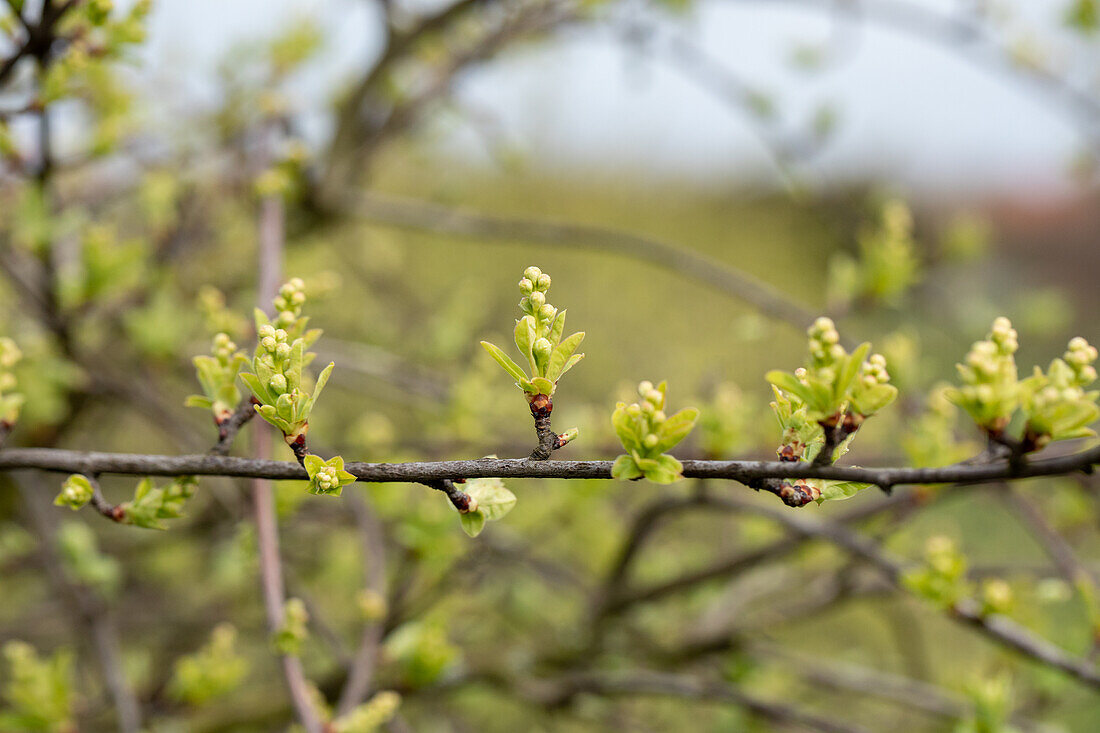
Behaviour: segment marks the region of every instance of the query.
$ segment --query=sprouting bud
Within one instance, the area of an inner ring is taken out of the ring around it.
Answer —
[[[533,290],[533,284],[531,280],[525,277],[520,280],[518,284],[521,291],[524,295],[529,295]]]
[[[287,388],[287,381],[285,376],[281,374],[276,374],[270,380],[269,385],[274,391],[280,394],[284,393]]]
[[[532,346],[532,352],[537,363],[542,364],[549,360],[552,350],[552,346],[547,338],[538,338]]]
[[[537,266],[529,266],[524,272],[524,278],[525,278],[533,283],[537,282],[542,273],[542,272]]]
[[[63,483],[61,491],[55,499],[54,504],[58,506],[68,506],[74,510],[78,510],[86,504],[93,498],[94,490],[90,480],[85,476],[78,474],[73,474]]]
[[[816,319],[810,329],[808,329],[808,335],[811,337],[815,337],[826,332],[835,330],[835,325],[831,318],[822,316]]]
[[[549,275],[544,273],[538,277],[535,287],[539,290],[544,292],[548,290],[551,285],[551,279]]]
[[[524,313],[531,314],[532,312],[532,306],[529,296],[524,296],[519,303],[520,308]]]

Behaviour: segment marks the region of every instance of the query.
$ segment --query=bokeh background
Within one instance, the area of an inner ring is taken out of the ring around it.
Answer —
[[[562,458],[611,458],[621,452],[608,416],[642,379],[668,380],[671,407],[698,405],[704,418],[677,456],[772,459],[779,438],[764,372],[801,365],[812,318],[830,314],[844,336],[883,351],[902,398],[863,428],[846,462],[868,465],[948,464],[982,450],[979,431],[933,396],[996,316],[1008,316],[1019,331],[1021,373],[1061,355],[1073,335],[1100,342],[1097,162],[1100,158],[1100,8],[1091,0],[993,2],[672,0],[479,2],[158,0],[144,19],[120,0],[109,16],[143,30],[123,40],[88,29],[79,4],[59,30],[74,37],[0,78],[0,333],[20,343],[23,414],[7,444],[153,453],[202,452],[217,438],[207,412],[182,407],[197,386],[190,363],[220,330],[251,349],[260,200],[278,198],[286,216],[284,275],[304,278],[320,362],[337,364],[308,436],[315,453],[387,462],[527,454],[534,440],[526,403],[477,342],[509,343],[522,270],[533,263],[554,277],[550,298],[585,335],[583,360],[555,395],[554,426],[581,432]],[[365,630],[378,629],[373,691],[397,690],[402,701],[390,731],[817,730],[821,724],[770,712],[739,696],[811,712],[847,730],[1092,731],[1100,717],[1096,690],[1008,651],[829,543],[802,536],[767,513],[778,508],[858,529],[897,556],[920,562],[930,538],[948,537],[965,557],[972,580],[1003,579],[1012,590],[1011,619],[1081,658],[1096,655],[1097,480],[1070,476],[1019,483],[1014,504],[1005,488],[911,488],[795,510],[737,485],[512,480],[516,509],[471,540],[441,495],[418,485],[351,485],[340,500],[307,495],[297,481],[275,486],[287,592],[307,603],[311,635],[302,657],[321,709],[335,705]],[[105,646],[148,731],[284,731],[294,718],[264,621],[248,484],[204,478],[184,517],[157,533],[50,506],[61,477],[21,470],[0,475],[0,636],[70,660],[63,696],[79,731],[126,730],[104,662]],[[725,696],[584,690],[584,675],[642,670],[721,685]],[[623,580],[612,571],[646,513],[704,491],[738,498],[737,510],[671,511],[656,521]],[[21,24],[62,2],[1,5],[0,60],[19,53]],[[184,685],[180,668],[227,623],[237,635]],[[1068,577],[1042,528],[1051,529],[1085,575]],[[104,477],[104,493],[120,502],[134,492],[132,478]],[[760,307],[760,289],[787,305],[780,315]],[[0,678],[13,703],[14,663]],[[608,593],[631,599],[608,612]]]

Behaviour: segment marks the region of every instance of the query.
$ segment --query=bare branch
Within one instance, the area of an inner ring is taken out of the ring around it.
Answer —
[[[471,239],[480,243],[495,241],[513,244],[518,241],[545,246],[607,252],[649,262],[704,283],[753,307],[763,315],[789,324],[801,331],[815,319],[816,314],[793,302],[778,289],[745,273],[689,249],[654,238],[614,229],[547,220],[497,216],[451,207],[431,202],[370,193],[349,196],[342,208],[347,213],[380,225]]]
[[[804,462],[682,460],[684,477],[737,481],[748,485],[766,479],[819,478],[861,482],[887,487],[915,484],[988,483],[1011,479],[1089,472],[1100,461],[1100,445],[1073,454],[1029,461],[1014,467],[1006,461],[927,468],[890,467],[817,466]],[[305,469],[293,462],[197,454],[177,456],[75,451],[45,448],[12,448],[0,450],[0,470],[35,468],[49,471],[160,476],[209,475],[280,480],[308,480]],[[612,460],[582,460],[572,461],[484,458],[469,460],[387,463],[350,462],[344,467],[361,481],[429,483],[445,479],[456,481],[471,478],[611,479]]]

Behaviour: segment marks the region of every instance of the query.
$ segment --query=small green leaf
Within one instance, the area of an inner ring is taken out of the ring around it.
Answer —
[[[859,373],[861,367],[871,347],[870,342],[864,342],[857,347],[853,353],[846,358],[844,365],[837,377],[833,394],[834,399],[838,402],[842,400]]]
[[[554,391],[554,383],[543,377],[536,377],[530,380],[531,385],[537,389],[539,393],[547,395],[552,395]]]
[[[312,409],[313,405],[315,405],[331,374],[334,367],[334,362],[330,362],[320,374],[317,379],[312,396],[309,400],[308,405],[308,409]]]
[[[653,450],[660,452],[667,451],[682,441],[692,430],[699,415],[699,409],[691,407],[683,409],[668,418],[661,424],[657,434],[659,439]]]
[[[207,397],[200,395],[191,395],[186,398],[184,405],[188,407],[198,407],[206,409],[211,409],[213,406],[213,401]]]
[[[613,464],[611,473],[613,478],[621,480],[632,480],[642,477],[643,473],[638,467],[631,456],[625,455],[621,455],[616,458]]]
[[[863,490],[874,486],[874,484],[846,481],[825,480],[819,496],[816,500],[818,504],[832,500],[832,501],[848,499]]]
[[[529,384],[524,371],[509,357],[500,349],[494,345],[485,341],[481,341],[480,343],[499,365],[515,379],[516,379],[525,390]]]
[[[552,353],[546,373],[546,377],[553,381],[558,379],[564,371],[565,365],[574,354],[575,351],[585,336],[585,332],[578,332],[563,340],[560,344]]]
[[[799,380],[792,374],[778,370],[774,370],[768,372],[765,376],[766,381],[787,393],[796,397],[804,403],[810,403],[810,388]]]
[[[486,516],[479,510],[459,515],[462,528],[467,535],[471,537],[477,537],[482,531],[486,523]]]
[[[515,495],[505,487],[502,480],[498,478],[485,478],[481,479],[469,479],[463,490],[477,502],[478,512],[482,513],[487,521],[495,521],[500,519],[513,509],[517,501]]]

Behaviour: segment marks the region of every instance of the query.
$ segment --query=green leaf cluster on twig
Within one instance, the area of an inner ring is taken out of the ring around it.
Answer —
[[[197,376],[203,391],[203,395],[192,395],[188,397],[185,404],[191,407],[198,407],[211,410],[216,424],[220,425],[231,417],[241,398],[240,392],[237,386],[237,376],[248,361],[243,351],[239,351],[227,333],[221,332],[214,337],[212,349],[213,356],[200,355],[193,358]]]
[[[1096,369],[1097,349],[1079,336],[1071,340],[1063,357],[1054,359],[1045,372],[1036,366],[1031,377],[1019,380],[1014,355],[1018,347],[1018,335],[1008,318],[998,317],[985,340],[974,343],[963,364],[957,365],[962,385],[947,392],[947,398],[965,410],[993,441],[1009,445],[1015,454],[1039,450],[1052,441],[1094,436],[1095,432],[1087,426],[1100,416],[1097,400],[1100,392],[1084,390],[1097,379]],[[1018,410],[1023,415],[1023,428],[1018,438],[1006,434]]]
[[[258,342],[252,361],[253,372],[240,374],[257,401],[256,412],[265,420],[282,431],[289,445],[308,432],[308,418],[334,367],[331,362],[319,375],[311,395],[303,391],[303,370],[316,355],[305,350],[322,335],[319,329],[306,330],[309,318],[301,316],[301,310],[306,298],[302,280],[295,278],[282,286],[273,302],[277,312],[273,321],[261,310],[256,308],[255,317]]]
[[[628,405],[622,401],[618,403],[611,418],[614,429],[628,454],[617,457],[612,468],[613,477],[626,480],[645,478],[656,483],[668,484],[681,479],[683,467],[679,460],[665,452],[676,446],[692,431],[700,410],[686,407],[670,417],[665,412],[667,383],[663,381],[655,387],[648,381],[642,381],[637,389],[643,401]]]
[[[832,320],[821,316],[809,329],[809,358],[806,365],[792,372],[769,371],[765,378],[772,384],[775,398],[771,405],[782,431],[782,440],[777,454],[782,461],[806,461],[821,465],[833,463],[845,453],[863,422],[897,399],[897,389],[891,384],[885,358],[880,354],[869,355],[870,343],[862,343],[850,355],[840,343],[839,335]],[[799,505],[808,501],[847,498],[870,485],[862,483],[801,479],[784,483],[785,501]]]
[[[529,394],[552,396],[556,389],[557,381],[585,356],[575,352],[586,334],[579,332],[563,338],[567,310],[559,311],[547,301],[546,294],[551,284],[551,278],[536,267],[527,267],[518,285],[523,295],[519,304],[525,315],[515,323],[514,340],[517,348],[528,364],[527,373],[495,344],[484,341],[480,343],[505,371],[516,380],[516,385]]]

